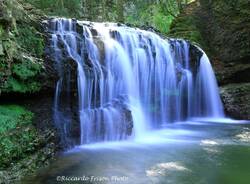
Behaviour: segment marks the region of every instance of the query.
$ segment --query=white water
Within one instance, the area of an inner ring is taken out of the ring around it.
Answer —
[[[128,138],[132,136],[137,139],[140,140],[145,136],[150,129],[161,127],[169,123],[179,121],[185,121],[193,117],[224,118],[223,107],[219,95],[216,80],[210,63],[205,53],[201,56],[200,61],[190,60],[190,47],[189,43],[183,40],[165,40],[156,34],[151,32],[138,29],[131,28],[110,23],[98,23],[78,22],[68,19],[54,19],[50,21],[51,45],[55,62],[60,78],[56,89],[55,100],[55,117],[64,117],[65,113],[61,104],[64,100],[61,96],[66,87],[68,93],[70,93],[70,78],[67,71],[70,70],[64,66],[68,56],[77,64],[77,74],[78,98],[79,120],[81,132],[81,144],[104,141],[114,141]],[[131,121],[133,121],[132,135],[128,131]],[[65,124],[63,120],[65,118],[60,118],[59,124]],[[195,69],[195,64],[199,65]],[[58,118],[54,119],[58,122]]]
[[[199,70],[198,75],[196,81],[196,93],[198,97],[197,98],[198,100],[196,101],[195,110],[196,116],[213,117],[222,117],[224,116],[223,107],[218,91],[219,91],[217,83],[212,67],[206,54],[204,52],[202,57],[201,57]],[[201,110],[203,105],[203,113]]]

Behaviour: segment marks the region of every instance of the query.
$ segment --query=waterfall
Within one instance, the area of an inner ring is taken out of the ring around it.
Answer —
[[[212,67],[208,58],[206,54],[203,51],[203,54],[200,60],[200,63],[198,72],[196,80],[195,93],[196,97],[197,97],[195,105],[195,111],[194,109],[195,116],[211,117],[215,117],[219,118],[224,116],[223,106],[218,92],[219,91],[215,75],[214,74]]]
[[[110,141],[126,139],[130,137],[139,138],[152,128],[159,128],[168,123],[179,121],[185,121],[193,117],[224,117],[223,108],[218,91],[217,83],[209,60],[205,53],[196,48],[201,53],[201,57],[191,58],[190,43],[184,40],[165,39],[152,32],[113,23],[97,23],[57,18],[49,21],[49,32],[51,36],[51,52],[59,77],[55,93],[54,116],[57,124],[65,135],[69,134],[72,118],[69,114],[72,110],[72,87],[74,72],[72,65],[76,64],[77,72],[77,82],[78,111],[80,135],[80,144],[104,141]]]

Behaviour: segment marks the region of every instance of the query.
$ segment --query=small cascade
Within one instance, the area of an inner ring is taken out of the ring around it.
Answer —
[[[209,60],[206,54],[203,51],[203,54],[200,60],[200,63],[198,72],[195,83],[195,92],[196,98],[194,108],[195,108],[194,112],[194,116],[197,117],[208,117],[219,118],[224,117],[224,112],[222,103],[220,98],[219,91],[216,78]]]
[[[184,40],[164,39],[152,32],[113,23],[96,23],[57,18],[48,21],[48,28],[51,35],[51,52],[59,77],[56,88],[54,109],[55,121],[64,135],[68,135],[72,118],[69,113],[73,111],[71,105],[74,100],[72,94],[74,83],[74,75],[76,79],[77,102],[80,134],[80,144],[104,141],[110,141],[126,139],[130,137],[139,138],[152,128],[159,128],[168,123],[186,120],[193,117],[223,117],[223,107],[219,96],[217,83],[209,60],[204,52],[196,48],[200,55],[192,59],[190,43]],[[77,71],[74,71],[74,64]]]

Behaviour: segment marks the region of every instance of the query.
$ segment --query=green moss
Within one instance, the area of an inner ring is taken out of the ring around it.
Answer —
[[[37,133],[34,127],[32,126],[28,126],[30,127],[21,128],[8,132],[0,136],[1,140],[0,145],[0,164],[1,164],[0,168],[8,167],[11,163],[15,162],[15,160],[19,160],[23,158],[27,155],[35,150],[36,145],[37,144],[33,142],[36,138],[37,137]]]
[[[2,87],[2,91],[5,92],[15,92],[24,93],[29,92],[31,93],[39,91],[41,87],[41,84],[38,78],[42,70],[42,65],[36,59],[31,57],[24,56],[21,58],[17,58],[15,63],[13,63],[11,68],[10,69],[7,79]],[[1,63],[2,66],[6,68],[6,67],[3,62],[3,66]]]
[[[165,16],[164,14],[158,13],[160,14],[156,14],[154,17],[154,22],[156,29],[163,33],[165,33],[169,32],[170,25],[173,19],[173,17],[171,16]]]
[[[33,113],[27,110],[20,106],[14,105],[0,105],[0,162],[0,168],[4,168],[8,166],[13,162],[20,159],[24,158],[27,154],[35,150],[36,142],[37,133],[35,129],[32,124]]]
[[[4,1],[0,7],[0,11],[3,12],[0,16],[1,21],[0,24],[0,93],[18,92],[16,93],[36,92],[40,90],[41,84],[39,78],[42,72],[42,62],[39,61],[43,58],[44,49],[45,45],[43,37],[41,33],[39,33],[40,26],[38,20],[40,20],[41,16],[37,11],[22,1],[11,0],[13,1]],[[31,8],[30,13],[26,8]]]
[[[0,134],[8,130],[15,128],[17,125],[18,124],[30,124],[32,119],[33,115],[32,113],[24,109],[23,107],[15,105],[3,105],[5,106],[0,105]]]
[[[31,0],[25,0],[23,1],[31,4],[35,7],[42,10],[42,11],[46,13],[46,15],[56,16],[71,17],[79,17],[82,12],[81,5],[82,4],[81,0],[64,0],[60,1],[50,0],[35,0],[37,1]],[[98,4],[102,2],[97,2]]]
[[[1,24],[0,27],[0,41],[2,36],[3,36],[4,32],[3,26]]]
[[[197,20],[191,15],[182,16],[184,15],[181,16],[176,18],[172,24],[170,29],[171,29],[168,35],[168,36],[172,37],[185,39],[197,44],[204,47],[205,43],[204,42],[200,31],[198,27],[197,26]]]
[[[20,63],[18,63],[14,65],[12,71],[13,71],[13,75],[14,73],[18,78],[22,80],[26,80],[32,77],[35,77],[41,70],[41,65],[39,63],[35,62],[30,59],[25,59]]]
[[[7,56],[6,60],[8,59],[9,61],[13,59],[11,58],[15,55],[19,55],[22,53],[18,53],[18,48],[16,42],[12,37],[8,35],[9,36],[4,38],[6,39],[3,41],[2,42],[3,48],[6,53],[6,58]]]
[[[24,93],[29,92],[31,93],[36,92],[40,90],[41,86],[40,82],[36,81],[29,80],[27,81],[23,81],[18,79],[12,78],[14,77],[9,77],[5,84],[4,89],[3,87],[3,92],[15,92]]]
[[[141,27],[141,26],[145,26],[145,25],[154,27],[155,29],[160,31],[162,34],[166,34],[169,31],[170,25],[173,20],[173,16],[170,15],[166,13],[166,12],[160,4],[154,4],[144,7],[142,7],[138,10],[133,10],[133,12],[128,12],[128,15],[126,16],[125,23],[126,23]]]
[[[45,45],[44,41],[42,37],[35,29],[36,28],[29,26],[25,25],[23,26],[19,26],[17,29],[18,31],[16,39],[17,39],[17,43],[24,49],[30,53],[34,56],[39,57],[39,58],[42,57],[44,50]]]
[[[0,67],[4,71],[0,73],[0,77],[5,80],[1,82],[1,90],[6,93],[13,92],[24,93],[29,92],[31,93],[39,91],[41,87],[41,83],[39,80],[40,73],[42,72],[42,65],[35,59],[30,58],[26,58],[20,59],[22,61],[17,61],[11,65],[13,66],[9,68],[9,66],[4,60],[2,61],[0,57]]]
[[[0,56],[0,72],[1,70],[0,76],[2,80],[0,82],[0,90],[3,92],[19,92],[23,93],[28,92],[35,92],[40,90],[41,83],[37,80],[42,70],[42,63],[38,62],[40,61],[34,57],[30,56],[30,53],[25,53],[21,51],[22,50],[18,48],[16,39],[10,38],[2,42],[4,53],[5,51],[6,55]],[[39,48],[37,48],[34,46],[35,50]],[[27,42],[26,44],[31,44]],[[42,51],[39,53],[42,54]],[[21,39],[23,38],[18,38]],[[23,43],[24,44],[25,40]]]
[[[250,38],[249,34],[250,26],[250,21],[249,1],[245,0],[226,0],[214,1],[200,0],[201,10],[199,14],[201,18],[204,23],[204,27],[203,29],[204,33],[203,35],[209,45],[212,54],[217,58],[223,62],[237,62],[243,58],[248,58],[250,54]]]

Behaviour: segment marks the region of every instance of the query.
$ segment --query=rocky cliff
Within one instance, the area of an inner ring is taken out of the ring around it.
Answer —
[[[225,111],[229,117],[240,119],[250,119],[250,110],[249,106],[250,102],[249,98],[250,66],[250,6],[250,2],[247,0],[241,0],[237,1],[231,0],[210,1],[206,0],[199,0],[201,1],[196,1],[188,5],[184,10],[174,21],[171,26],[171,29],[169,35],[172,36],[184,38],[192,41],[202,46],[209,55],[215,70],[219,85],[221,86],[221,96],[224,103]]]

